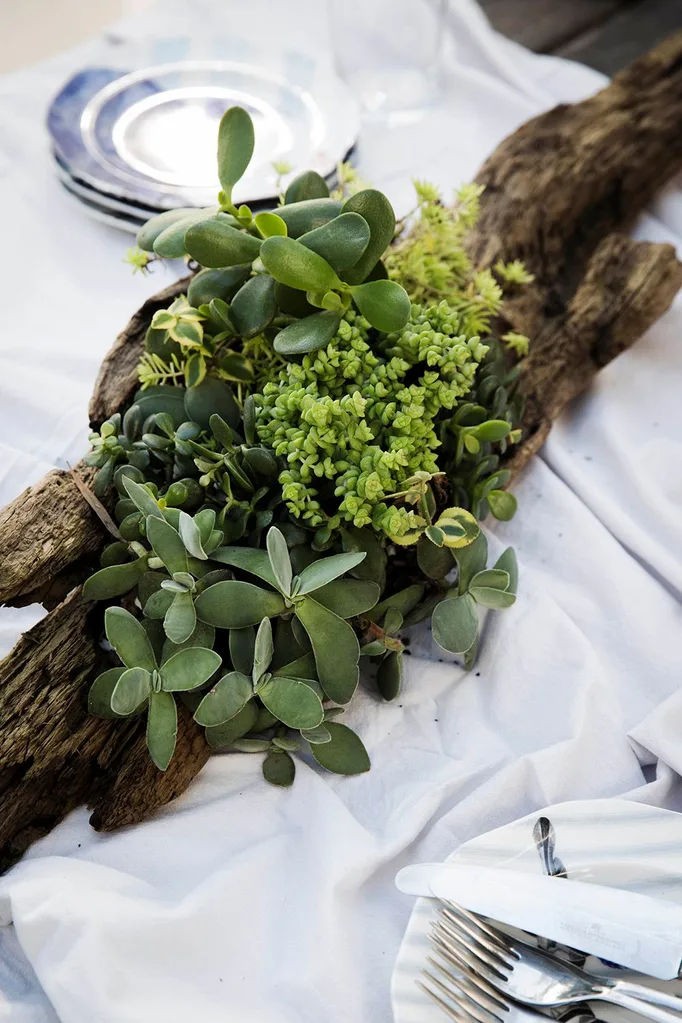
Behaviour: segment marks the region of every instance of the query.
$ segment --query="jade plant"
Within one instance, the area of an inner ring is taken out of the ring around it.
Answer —
[[[339,720],[363,675],[381,700],[394,700],[403,686],[404,631],[430,619],[435,641],[470,669],[477,655],[480,620],[487,611],[508,608],[516,600],[517,566],[510,548],[491,567],[481,522],[489,515],[505,521],[517,511],[504,460],[521,437],[522,402],[517,381],[529,340],[515,333],[497,337],[492,330],[506,294],[531,279],[519,262],[474,268],[466,255],[464,237],[476,218],[480,189],[466,185],[448,207],[432,186],[418,182],[416,210],[398,225],[388,199],[377,190],[360,186],[347,171],[333,196],[321,176],[309,170],[290,181],[274,208],[259,213],[233,202],[233,192],[254,153],[253,125],[246,111],[232,107],[221,120],[218,143],[219,194],[212,208],[168,211],[142,227],[133,261],[138,268],[165,258],[185,259],[194,272],[184,293],[152,317],[139,367],[140,386],[129,407],[91,433],[95,494],[112,508],[116,534],[83,590],[87,599],[106,601],[105,634],[112,666],[94,681],[90,695],[91,713],[114,718],[147,713],[147,739],[153,762],[164,771],[174,752],[179,700],[204,733],[210,748],[263,754],[263,776],[276,785],[292,784],[297,750],[332,772],[355,775],[370,768],[362,740]]]

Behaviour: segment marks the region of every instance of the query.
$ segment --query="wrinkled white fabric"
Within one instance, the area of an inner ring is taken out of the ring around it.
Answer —
[[[389,979],[412,901],[393,889],[394,872],[407,862],[444,858],[463,840],[555,801],[623,794],[678,810],[682,765],[679,637],[682,623],[682,450],[677,409],[682,381],[682,307],[679,302],[649,334],[602,373],[594,388],[565,415],[517,487],[520,514],[491,538],[493,549],[514,544],[522,568],[519,601],[510,611],[489,616],[477,670],[469,675],[439,658],[427,635],[414,637],[403,694],[390,706],[363,689],[347,716],[371,751],[372,771],[356,779],[335,778],[299,762],[294,789],[280,792],[262,783],[258,756],[214,757],[186,794],[140,827],[103,837],[89,829],[86,810],[75,811],[0,882],[0,1020],[10,1023],[218,1023],[390,1023]],[[169,277],[135,278],[122,263],[126,237],[81,216],[61,193],[49,167],[43,120],[48,99],[68,74],[89,63],[128,66],[177,57],[244,52],[250,33],[269,27],[264,46],[298,49],[326,45],[326,28],[315,0],[235,0],[170,3],[67,55],[0,80],[0,209],[5,296],[0,353],[0,505],[53,466],[77,460],[86,447],[86,404],[102,356],[133,310]],[[471,176],[492,148],[520,123],[558,101],[577,101],[601,86],[603,77],[578,65],[533,55],[494,34],[473,1],[453,0],[450,12],[445,105],[419,125],[362,137],[359,167],[404,211],[410,207],[410,176],[427,177],[448,190]],[[677,243],[682,235],[682,196],[671,189],[637,228],[640,236]],[[42,613],[33,608],[0,614],[0,644],[5,651]],[[202,38],[187,44],[190,11]]]

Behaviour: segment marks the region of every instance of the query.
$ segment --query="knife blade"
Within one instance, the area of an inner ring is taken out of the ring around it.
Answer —
[[[418,864],[401,869],[396,878],[397,889],[407,894],[434,897],[456,903],[471,911],[500,922],[561,943],[656,978],[667,980],[678,978],[682,965],[682,905],[622,889],[562,878],[531,874],[515,870],[452,863],[448,864]]]

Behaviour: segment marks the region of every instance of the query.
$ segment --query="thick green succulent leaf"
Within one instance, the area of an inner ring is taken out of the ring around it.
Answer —
[[[323,225],[340,214],[343,204],[337,200],[325,197],[304,200],[278,207],[277,212],[287,225],[288,233],[291,238],[296,238]]]
[[[508,591],[492,586],[476,585],[472,582],[468,592],[478,604],[489,609],[499,610],[508,608],[514,604],[516,600],[516,596]],[[508,573],[502,573],[504,576]]]
[[[477,573],[471,580],[469,587],[470,592],[477,587],[492,588],[502,590],[508,590],[511,581],[509,573],[503,570],[495,568],[483,570]]]
[[[494,566],[496,570],[507,572],[510,578],[509,584],[507,588],[508,592],[516,595],[518,584],[518,565],[514,549],[509,547],[504,550],[502,554],[498,559]]]
[[[286,236],[288,232],[286,224],[279,215],[273,212],[260,212],[254,218],[254,223],[259,233],[264,238],[275,236]]]
[[[149,516],[147,520],[147,537],[153,548],[155,554],[160,558],[170,575],[181,572],[188,573],[187,550],[179,534],[165,519]]]
[[[283,677],[278,675],[270,679],[258,688],[258,695],[265,706],[278,720],[289,727],[299,729],[314,728],[321,724],[324,718],[324,708],[317,694],[302,680]]]
[[[240,628],[259,624],[263,617],[275,617],[285,610],[285,602],[279,593],[265,590],[250,583],[232,580],[219,582],[209,587],[198,596],[195,603],[197,615],[203,621],[220,628]]]
[[[153,251],[163,258],[181,258],[186,254],[185,243],[185,234],[189,227],[196,223],[214,218],[219,211],[219,207],[212,207],[207,209],[193,210],[184,217],[173,222],[157,235],[153,244]]]
[[[151,693],[149,704],[146,739],[148,748],[152,759],[156,767],[162,771],[166,770],[174,753],[177,736],[177,707],[172,693],[161,691]]]
[[[220,749],[230,745],[236,740],[242,737],[254,729],[258,718],[258,706],[255,700],[250,700],[239,713],[221,725],[206,727],[206,739],[210,747],[214,749]]]
[[[227,303],[242,285],[249,278],[251,270],[250,263],[249,264],[216,269],[206,269],[201,271],[192,278],[188,287],[187,298],[190,306],[197,309],[202,305],[208,305],[215,297]]]
[[[166,661],[161,670],[162,687],[166,692],[187,691],[194,689],[208,681],[221,664],[221,656],[211,649],[198,647],[192,647],[181,650],[174,654]]]
[[[374,189],[365,189],[349,197],[343,205],[343,213],[354,212],[362,216],[370,226],[370,241],[362,256],[354,267],[344,273],[344,279],[353,285],[361,284],[370,274],[392,240],[395,230],[395,214],[389,201],[383,193]]]
[[[256,635],[254,647],[253,672],[253,681],[257,684],[266,672],[271,663],[274,651],[273,635],[271,623],[269,618],[263,618],[260,624]]]
[[[395,608],[405,617],[418,605],[422,598],[424,593],[424,586],[420,584],[414,584],[386,598],[374,607],[367,615],[370,621],[376,622],[384,615],[389,608]]]
[[[301,318],[309,315],[315,312],[316,308],[309,303],[307,299],[306,294],[296,289],[290,288],[276,281],[275,290],[275,297],[279,310],[287,315]]]
[[[232,226],[221,217],[191,225],[187,230],[185,236],[185,247],[190,256],[202,266],[210,268],[225,268],[253,262],[259,256],[262,240]]]
[[[166,639],[163,628],[163,623],[158,620],[153,620],[146,618],[142,618],[141,624],[148,636],[156,659],[157,664],[161,663],[163,654],[163,648]]]
[[[274,279],[290,287],[304,291],[316,291],[325,292],[339,286],[340,282],[333,269],[325,259],[293,238],[285,237],[271,237],[262,242],[260,257],[265,267]]]
[[[366,220],[358,214],[349,212],[340,215],[323,226],[300,236],[299,242],[323,257],[338,273],[355,265],[365,251],[370,239],[370,230]]]
[[[218,548],[212,552],[211,559],[245,571],[261,579],[276,588],[277,584],[267,552],[263,550],[254,548],[233,546],[227,546]]]
[[[255,643],[255,630],[252,625],[244,628],[229,630],[229,643],[230,659],[235,670],[247,676],[251,675],[254,661]]]
[[[164,630],[168,638],[175,644],[182,644],[191,637],[197,623],[197,617],[192,596],[189,592],[175,594],[173,601],[164,619]]]
[[[219,725],[235,717],[254,696],[252,681],[250,677],[237,671],[233,671],[223,676],[203,698],[195,713],[194,718],[198,724],[206,726],[214,726]]]
[[[266,539],[267,551],[273,576],[275,578],[277,587],[287,596],[291,593],[291,589],[293,573],[288,547],[284,536],[278,528],[274,526],[269,529]]]
[[[136,237],[136,245],[144,251],[153,252],[155,239],[172,225],[182,221],[197,212],[196,208],[190,207],[166,211],[148,220],[139,230]]]
[[[145,486],[138,483],[128,476],[123,476],[122,481],[123,485],[129,497],[133,502],[137,508],[143,515],[156,517],[162,519],[163,514],[156,500]]]
[[[514,516],[518,507],[516,496],[508,491],[493,489],[487,495],[487,499],[490,510],[494,518],[501,521],[510,521]]]
[[[377,672],[377,685],[380,693],[386,701],[394,700],[399,694],[402,682],[403,662],[403,655],[401,651],[389,651],[379,665]]]
[[[240,336],[245,339],[251,338],[265,330],[277,313],[277,307],[275,299],[275,279],[268,274],[257,274],[245,283],[233,298],[230,313],[235,326]]]
[[[308,170],[300,174],[289,183],[284,196],[284,204],[297,203],[303,201],[329,197],[329,188],[324,178],[314,170]]]
[[[427,538],[423,537],[417,542],[417,561],[420,569],[427,577],[436,580],[443,580],[450,571],[454,569],[455,563],[451,549],[444,546],[438,547]]]
[[[301,737],[311,744],[320,744],[332,741],[331,740],[331,734],[324,723],[312,729],[301,729]]]
[[[476,641],[478,629],[478,620],[473,599],[469,594],[447,598],[439,603],[434,609],[431,620],[433,637],[443,649],[452,653],[463,653],[470,649]]]
[[[318,679],[324,691],[331,700],[339,704],[345,704],[351,699],[356,689],[359,677],[359,644],[353,628],[346,622],[310,597],[296,604],[296,614],[308,634],[315,658]]]
[[[333,311],[321,311],[298,320],[279,331],[274,340],[275,351],[282,355],[293,356],[315,351],[327,345],[337,333],[341,320],[341,314]]]
[[[308,566],[301,572],[299,592],[301,595],[314,592],[359,565],[365,559],[366,554],[360,551],[334,555],[317,560]]]
[[[202,545],[202,534],[199,525],[194,518],[183,511],[180,511],[179,518],[179,535],[184,547],[189,555],[203,561],[207,560],[207,555]]]
[[[408,321],[411,310],[410,300],[404,288],[395,281],[387,280],[378,280],[355,286],[351,289],[353,300],[361,313],[374,328],[386,333],[401,330]]]
[[[154,671],[157,666],[156,659],[148,635],[138,620],[129,612],[120,607],[109,607],[105,612],[105,630],[108,641],[126,667],[141,667],[150,672]]]
[[[371,766],[369,757],[362,741],[350,728],[337,722],[326,721],[325,725],[331,736],[331,741],[324,743],[311,745],[311,752],[316,761],[324,768],[330,772],[342,775],[351,776],[367,772]]]
[[[233,186],[239,181],[245,172],[253,155],[255,139],[253,122],[249,114],[243,107],[234,106],[225,111],[220,122],[218,134],[218,174],[222,188],[230,198]]]
[[[315,600],[333,612],[341,618],[348,619],[369,611],[378,602],[381,592],[378,584],[368,580],[344,579],[337,579],[320,588],[315,591]]]
[[[295,777],[295,764],[291,756],[285,751],[269,751],[263,761],[262,770],[265,780],[271,784],[283,787],[289,787],[293,784]]]
[[[162,385],[147,388],[143,391],[139,389],[134,396],[134,402],[140,409],[142,418],[145,419],[154,414],[165,412],[170,414],[177,429],[186,419],[184,407],[184,389],[171,385]]]
[[[135,713],[148,698],[152,691],[152,674],[142,667],[131,667],[121,673],[111,694],[111,708],[116,715],[125,716]]]
[[[374,532],[370,529],[366,528],[349,527],[342,531],[342,545],[345,552],[365,551],[366,558],[352,569],[350,574],[360,580],[370,580],[378,584],[383,591],[385,583],[387,560],[387,556],[384,548]]]
[[[228,384],[214,377],[206,377],[199,385],[187,389],[185,396],[185,406],[188,417],[194,422],[198,423],[204,430],[208,430],[211,415],[216,414],[236,430],[239,426],[241,419],[240,409]]]
[[[250,447],[244,453],[244,459],[247,464],[253,471],[259,475],[267,477],[271,477],[277,474],[278,470],[278,465],[275,457],[268,449],[259,447]]]
[[[314,689],[313,680],[316,673],[316,665],[314,656],[311,650],[278,668],[276,673],[285,677],[290,678],[304,679]]]
[[[174,593],[166,589],[159,589],[150,595],[148,599],[143,606],[144,613],[147,618],[155,620],[164,618],[172,603],[174,598]]]
[[[472,544],[462,548],[453,549],[452,553],[458,567],[458,591],[460,595],[466,592],[472,577],[486,568],[488,556],[488,541],[482,530]]]
[[[83,595],[86,600],[105,600],[127,593],[137,585],[146,572],[148,559],[146,555],[134,561],[121,564],[111,565],[101,569],[88,578],[83,587]]]
[[[166,638],[163,646],[160,664],[162,665],[176,653],[185,649],[191,649],[197,647],[212,649],[215,641],[215,628],[204,623],[197,621],[195,628],[189,638],[182,643],[177,644]]]
[[[108,670],[97,676],[91,685],[88,695],[88,714],[102,718],[117,718],[122,716],[112,709],[111,702],[112,694],[121,675],[127,670],[123,667],[117,667]]]

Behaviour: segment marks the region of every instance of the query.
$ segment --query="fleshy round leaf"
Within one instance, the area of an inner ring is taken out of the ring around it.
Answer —
[[[190,593],[175,593],[173,601],[164,619],[164,630],[167,636],[173,643],[181,644],[190,638],[195,628],[197,618],[193,600]]]
[[[377,686],[383,698],[387,701],[393,700],[399,694],[402,682],[403,654],[399,651],[390,651],[382,660],[377,671]]]
[[[320,766],[333,773],[349,776],[357,775],[368,771],[371,765],[369,757],[362,741],[350,728],[337,722],[326,721],[325,726],[331,735],[331,740],[325,743],[311,745],[311,753]]]
[[[236,581],[223,581],[210,586],[197,597],[195,604],[197,615],[202,621],[220,628],[239,628],[259,624],[263,617],[274,617],[285,611],[285,603],[280,594],[265,590],[248,582]]]
[[[253,668],[255,648],[255,631],[253,626],[229,630],[229,643],[230,659],[235,670],[245,675],[250,676]]]
[[[283,787],[289,787],[293,784],[295,777],[295,764],[291,756],[287,752],[283,751],[277,752],[269,751],[263,761],[262,770],[265,780],[271,784]]]
[[[88,694],[88,714],[102,718],[117,718],[121,716],[112,709],[111,702],[112,694],[119,679],[126,669],[122,667],[116,667],[103,672],[93,681]]]
[[[340,282],[332,267],[319,255],[292,238],[286,237],[273,237],[265,240],[261,245],[260,257],[265,267],[274,279],[292,288],[304,291],[317,291],[324,292],[339,286]]]
[[[315,591],[315,600],[343,619],[348,619],[364,613],[373,608],[379,599],[381,591],[378,584],[368,580],[344,579],[338,579]]]
[[[466,593],[465,595],[443,600],[435,608],[432,617],[432,633],[435,640],[443,649],[452,653],[463,653],[470,649],[476,640],[478,629],[478,620],[473,599]]]
[[[367,247],[370,237],[370,230],[366,220],[357,213],[347,212],[330,221],[325,225],[303,235],[299,239],[300,243],[322,256],[336,271],[340,272],[354,266],[359,260]]]
[[[284,536],[278,528],[274,526],[267,531],[266,545],[272,571],[279,589],[286,595],[291,594],[292,577],[293,573],[287,544]]]
[[[488,545],[486,535],[481,531],[475,541],[468,546],[459,548],[453,551],[453,556],[458,566],[458,590],[460,594],[465,593],[473,576],[486,568],[488,555]]]
[[[480,442],[494,442],[499,441],[507,437],[512,429],[511,425],[507,422],[503,420],[489,420],[482,423],[476,428],[475,435]]]
[[[168,659],[161,669],[162,687],[166,692],[187,691],[194,689],[208,681],[221,664],[221,656],[214,651],[206,648],[193,647],[179,651]]]
[[[177,736],[177,709],[174,697],[171,693],[161,691],[152,693],[150,697],[146,734],[147,744],[152,760],[158,769],[162,771],[166,770],[174,753]]]
[[[155,553],[162,561],[168,572],[172,575],[179,572],[188,573],[187,552],[185,546],[178,532],[165,520],[150,516],[147,520],[147,537],[153,548]]]
[[[254,219],[255,226],[263,238],[278,236],[286,236],[288,233],[285,221],[277,214],[273,212],[261,212],[256,215]]]
[[[218,217],[214,219],[200,222],[189,227],[185,235],[185,249],[202,267],[215,268],[224,268],[252,262],[260,255],[261,240],[232,226],[223,219]]]
[[[167,589],[161,588],[150,595],[148,599],[143,606],[144,613],[147,618],[155,620],[163,620],[172,603],[174,598],[174,593]]]
[[[296,605],[296,614],[308,634],[315,658],[318,678],[326,695],[335,703],[342,704],[349,702],[357,686],[359,675],[359,644],[353,628],[346,622],[310,597]]]
[[[498,559],[494,566],[496,570],[504,571],[508,573],[510,580],[507,591],[516,595],[518,583],[518,568],[517,561],[514,549],[509,546]]]
[[[209,429],[210,415],[217,414],[233,428],[238,428],[241,420],[241,414],[231,389],[227,383],[214,377],[207,377],[200,385],[187,389],[185,396],[185,406],[188,417],[194,422],[199,424],[205,430]]]
[[[314,170],[309,170],[300,174],[290,182],[285,192],[284,199],[285,204],[297,203],[304,200],[309,200],[329,197],[329,188],[324,178]]]
[[[212,649],[215,641],[215,628],[197,620],[194,631],[189,638],[180,644],[175,644],[166,637],[163,645],[161,661],[162,665],[176,653],[182,650],[200,647]]]
[[[118,715],[125,716],[135,713],[148,698],[152,691],[152,677],[149,671],[139,667],[134,667],[126,670],[121,674],[112,692],[111,701],[111,709]]]
[[[189,227],[198,222],[214,218],[219,211],[219,207],[213,207],[208,209],[196,210],[191,211],[184,217],[175,221],[158,234],[153,243],[153,251],[163,258],[182,258],[186,252],[184,238]]]
[[[190,306],[197,309],[202,305],[208,305],[213,299],[218,298],[228,303],[234,294],[250,276],[250,265],[238,266],[226,268],[202,270],[192,278],[188,288],[187,297]]]
[[[289,727],[299,729],[314,728],[321,724],[324,718],[323,706],[317,694],[304,681],[278,676],[272,678],[258,688],[258,694],[265,707],[279,720]]]
[[[188,554],[200,560],[207,560],[207,555],[202,545],[202,536],[200,528],[195,519],[183,511],[180,511],[179,520],[179,536]]]
[[[146,516],[153,516],[159,518],[163,518],[163,514],[157,502],[146,487],[136,482],[128,476],[123,476],[122,481],[123,485],[129,497],[141,513]]]
[[[436,524],[444,534],[444,546],[451,548],[466,547],[476,539],[480,532],[480,527],[476,519],[468,510],[461,508],[448,508],[441,515]]]
[[[314,689],[313,680],[316,673],[316,666],[313,653],[310,651],[293,660],[277,668],[277,674],[290,678],[304,679]]]
[[[512,593],[497,588],[472,585],[469,591],[470,595],[475,599],[478,604],[489,609],[505,609],[513,605],[516,600],[516,596]]]
[[[252,119],[244,107],[234,106],[225,111],[220,122],[218,134],[218,175],[223,190],[230,196],[234,185],[240,180],[249,165],[254,149],[254,128]]]
[[[146,572],[147,564],[147,555],[134,561],[109,566],[101,569],[88,578],[83,587],[83,595],[86,600],[106,600],[127,593],[137,585]]]
[[[258,716],[258,708],[255,700],[250,700],[239,713],[221,725],[206,727],[206,739],[210,747],[214,749],[222,748],[230,745],[235,741],[254,729]]]
[[[333,311],[322,311],[303,317],[279,331],[274,340],[275,351],[282,355],[291,356],[312,352],[324,347],[330,342],[337,332],[341,321],[341,315]]]
[[[487,495],[487,499],[492,515],[498,520],[503,521],[507,521],[511,520],[517,511],[518,503],[515,495],[507,491],[493,489]]]
[[[254,648],[253,673],[253,679],[256,684],[260,680],[267,670],[272,660],[274,649],[272,627],[269,618],[264,618],[260,624],[256,636]]]
[[[206,726],[214,726],[219,725],[235,717],[253,697],[253,686],[250,677],[237,671],[233,671],[223,676],[203,698],[195,713],[194,718],[197,723]]]
[[[386,552],[373,530],[366,528],[350,527],[342,531],[342,544],[345,552],[365,551],[366,558],[352,569],[350,574],[359,580],[370,580],[378,584],[383,591],[385,583],[387,559]]]
[[[195,208],[189,207],[166,211],[148,220],[139,231],[136,238],[136,245],[144,251],[153,252],[155,239],[170,226],[187,218],[197,212]]]
[[[287,204],[278,208],[277,212],[287,225],[288,233],[291,238],[296,238],[321,226],[340,214],[343,204],[337,200],[325,197],[320,198],[309,199]]]
[[[510,574],[503,570],[495,568],[495,569],[484,570],[476,574],[472,579],[469,588],[470,591],[477,587],[481,587],[492,588],[502,590],[508,590],[510,583]]]
[[[263,580],[273,587],[277,585],[267,552],[260,549],[245,547],[227,546],[218,548],[211,554],[211,560],[217,561],[245,571]]]
[[[105,613],[105,628],[107,639],[124,665],[129,668],[142,667],[151,673],[156,667],[156,659],[148,636],[141,624],[132,614],[120,607],[108,607]]]
[[[299,594],[311,593],[326,585],[352,569],[362,562],[366,556],[364,552],[350,552],[352,553],[339,554],[317,560],[304,569],[300,574],[301,584],[299,590]]]
[[[429,539],[424,537],[417,542],[417,562],[422,572],[429,578],[436,580],[442,580],[456,566],[450,549],[444,546],[436,547]]]
[[[245,283],[233,298],[230,313],[235,326],[240,336],[245,339],[253,337],[265,330],[277,313],[277,307],[275,299],[275,279],[268,274],[257,274]]]
[[[370,241],[364,253],[355,266],[344,274],[344,279],[354,286],[365,281],[393,239],[395,228],[395,216],[392,206],[384,194],[374,189],[365,189],[349,197],[343,205],[343,212],[355,212],[362,216],[370,226]]]
[[[324,723],[312,729],[301,729],[301,737],[311,744],[320,744],[332,741],[331,740],[331,734]]]
[[[419,604],[424,594],[424,586],[420,584],[412,584],[412,585],[386,598],[374,607],[367,615],[370,620],[376,622],[383,616],[390,607],[396,608],[402,614],[404,618]]]
[[[404,288],[395,281],[387,280],[377,280],[353,287],[352,292],[353,300],[361,313],[374,328],[386,333],[402,329],[408,321],[411,310],[410,300]]]

